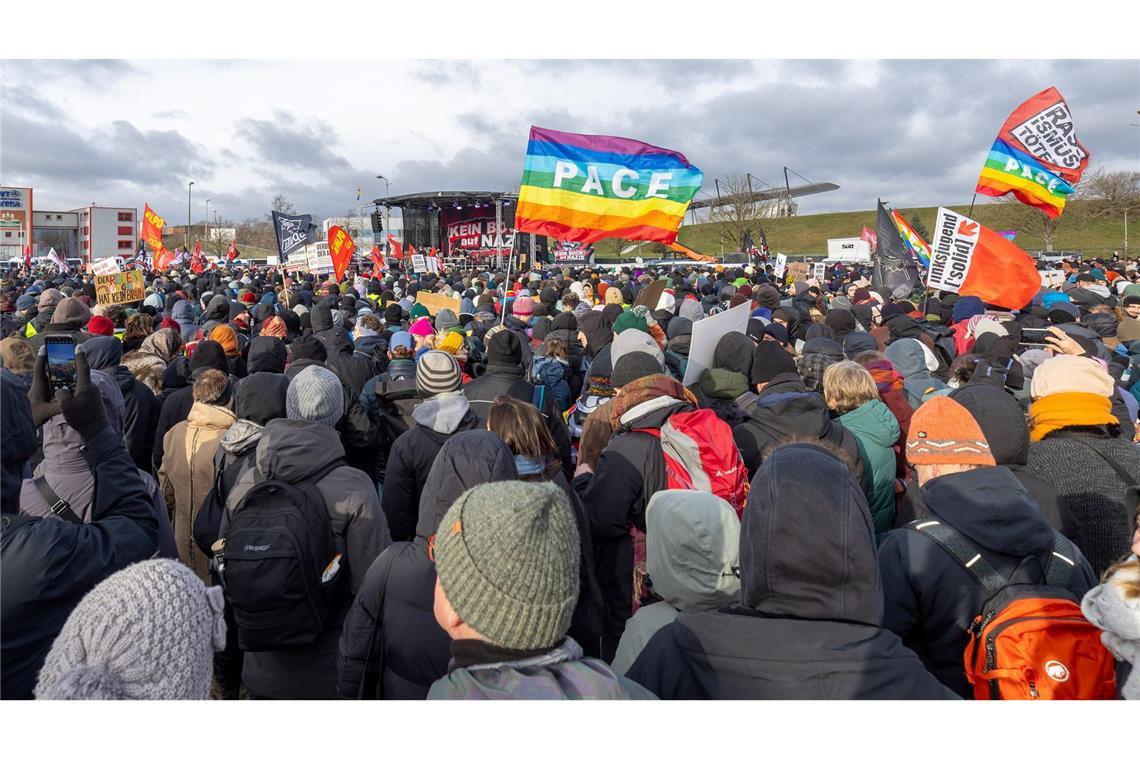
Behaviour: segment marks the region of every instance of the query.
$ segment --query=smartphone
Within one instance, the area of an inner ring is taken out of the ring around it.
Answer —
[[[1045,337],[1053,337],[1053,333],[1050,330],[1042,328],[1022,328],[1021,333],[1021,343],[1026,344],[1045,345]]]
[[[75,344],[72,336],[60,336],[47,335],[45,341],[49,379],[53,394],[65,388],[74,394],[76,382]]]

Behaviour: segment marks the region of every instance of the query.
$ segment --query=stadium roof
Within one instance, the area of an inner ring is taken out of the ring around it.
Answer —
[[[783,188],[728,195],[692,201],[689,209],[709,208],[727,204],[741,200],[755,202],[784,199],[790,196],[797,197],[838,190],[839,186],[833,183],[827,182],[823,183],[813,183],[790,188],[790,194],[788,189]]]

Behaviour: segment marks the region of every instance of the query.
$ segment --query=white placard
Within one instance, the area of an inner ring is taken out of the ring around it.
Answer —
[[[684,386],[689,386],[699,381],[702,371],[713,366],[713,359],[717,344],[724,335],[733,332],[745,333],[751,309],[751,301],[745,302],[714,316],[702,318],[693,324],[688,363],[683,380]]]
[[[411,257],[412,259],[413,271],[416,273],[427,273],[427,266],[424,255],[420,254],[415,254]]]
[[[826,263],[818,262],[813,265],[813,276],[817,281],[822,282],[826,279]]]
[[[118,261],[113,256],[96,260],[92,263],[92,272],[97,275],[115,274],[121,271]]]
[[[787,262],[787,255],[780,253],[776,257],[776,262],[773,273],[775,278],[778,280],[782,280],[785,273]]]

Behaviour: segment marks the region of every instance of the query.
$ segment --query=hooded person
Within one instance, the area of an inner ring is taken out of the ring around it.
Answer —
[[[745,421],[733,427],[733,436],[750,474],[754,477],[770,447],[793,439],[826,441],[844,450],[850,461],[853,475],[857,482],[863,483],[864,469],[856,436],[831,419],[822,394],[808,390],[797,373],[793,357],[772,341],[763,341],[754,348],[753,370],[749,382],[757,390],[740,396],[736,403],[746,416]]]
[[[146,385],[157,398],[165,388],[164,378],[168,367],[180,354],[183,342],[178,333],[168,329],[160,329],[143,340],[138,350],[124,354],[121,362],[135,377]]]
[[[51,321],[35,334],[29,341],[32,348],[36,350],[43,346],[47,336],[68,336],[77,344],[81,344],[91,336],[84,330],[92,315],[90,309],[79,297],[68,297],[59,301],[50,317]]]
[[[829,367],[845,358],[840,344],[830,337],[821,336],[808,338],[802,348],[800,357],[796,360],[797,372],[803,381],[806,388],[811,391],[822,392],[824,374]],[[810,331],[819,325],[813,325]]]
[[[20,492],[20,513],[33,517],[55,517],[87,523],[91,523],[96,497],[96,481],[82,453],[83,439],[60,413],[45,421],[41,428],[43,458],[32,471],[32,477],[24,480]],[[138,473],[146,488],[150,506],[158,525],[157,548],[160,557],[178,559],[178,552],[162,492],[154,478],[140,467]],[[123,432],[126,417],[124,400],[114,378],[103,371],[91,371],[91,383],[98,389],[109,426],[118,434]],[[60,511],[60,506],[66,506],[66,514]]]
[[[371,564],[345,621],[337,656],[337,694],[344,699],[424,699],[433,681],[447,673],[449,638],[434,620],[433,609],[437,532],[447,508],[465,491],[481,484],[515,480],[518,475],[511,450],[495,434],[482,430],[463,430],[443,443],[432,464],[419,505],[414,541],[394,543]]]
[[[1140,470],[1140,447],[1120,436],[1118,419],[1112,414],[1113,380],[1098,360],[1080,356],[1059,355],[1047,360],[1034,370],[1030,388],[1029,429],[1030,439],[1027,470],[1055,487],[1061,497],[1064,511],[1079,525],[1078,536],[1074,541],[1088,557],[1095,572],[1100,574],[1127,552],[1131,533],[1129,489],[1136,487]]]
[[[932,373],[937,367],[937,362],[930,351],[919,341],[913,338],[902,338],[891,343],[882,354],[902,377],[907,399],[913,409],[918,409],[926,399],[941,391],[948,391],[946,384]]]
[[[368,381],[362,390],[358,402],[375,434],[374,458],[372,472],[381,492],[390,451],[395,439],[414,425],[413,411],[420,399],[415,380],[416,364],[413,358],[414,342],[412,337],[407,331],[397,330],[391,334],[388,341],[386,370]]]
[[[430,350],[420,356],[416,369],[416,389],[424,400],[411,412],[416,425],[395,439],[389,453],[384,479],[383,509],[394,541],[405,541],[413,538],[418,512],[418,507],[432,463],[443,444],[455,433],[480,427],[480,423],[461,387],[461,372],[455,358],[446,352]]]
[[[731,332],[721,337],[716,346],[711,367],[703,370],[695,387],[690,388],[698,400],[700,406],[713,409],[721,419],[733,426],[741,422],[747,417],[734,403],[736,399],[750,390],[749,379],[752,373],[754,343],[745,333]]]
[[[1088,592],[1081,601],[1081,610],[1087,620],[1102,630],[1101,641],[1119,663],[1117,670],[1118,698],[1129,700],[1140,700],[1140,644],[1140,558],[1140,521],[1135,528],[1130,556],[1113,565],[1105,574],[1102,583]]]
[[[193,387],[200,375],[211,369],[217,370],[228,377],[229,366],[223,348],[216,342],[208,339],[200,341],[187,363],[188,383],[165,396],[161,401],[153,446],[152,461],[154,472],[158,472],[163,459],[166,433],[177,424],[187,419],[194,402]]]
[[[324,364],[338,376],[354,400],[359,396],[365,384],[372,376],[374,371],[370,360],[356,353],[347,331],[342,327],[334,324],[333,311],[327,304],[317,304],[311,311],[313,331],[312,335],[324,345],[327,355]]]
[[[247,370],[245,361],[240,350],[238,336],[233,327],[227,324],[218,324],[208,334],[209,339],[218,343],[222,348],[225,354],[228,374],[238,379],[245,377]]]
[[[7,369],[0,370],[0,466],[2,473],[3,540],[0,547],[0,698],[25,699],[32,697],[38,674],[53,643],[73,609],[98,582],[122,568],[154,555],[159,529],[145,485],[122,441],[122,433],[109,426],[100,391],[91,380],[92,375],[81,347],[76,352],[76,385],[74,394],[61,392],[52,399],[45,355],[37,357],[30,394]],[[95,493],[90,523],[18,515],[22,475],[36,446],[35,428],[59,414],[82,439],[81,453],[100,486]]]
[[[254,481],[273,479],[295,484],[305,482],[313,484],[327,511],[334,551],[342,556],[342,565],[347,565],[348,581],[343,602],[346,607],[358,590],[370,565],[390,543],[387,523],[369,476],[343,462],[345,451],[335,426],[344,413],[344,393],[339,379],[328,369],[310,366],[291,379],[286,396],[286,417],[267,420],[253,455],[257,473],[251,480],[239,479],[226,496],[226,512],[231,515],[239,506]],[[342,626],[339,619],[327,627],[313,643],[295,648],[244,652],[241,679],[248,692],[254,697],[278,699],[333,699],[336,694],[336,649]]]
[[[628,672],[628,677],[665,699],[953,699],[895,634],[882,627],[883,581],[876,563],[874,533],[865,497],[843,461],[831,451],[809,442],[776,447],[753,480],[741,527],[739,558],[741,604],[721,610],[683,613],[653,636]]]
[[[122,395],[124,406],[124,434],[127,447],[139,468],[149,469],[154,441],[153,437],[158,415],[158,402],[151,390],[134,376],[122,363],[122,342],[116,337],[93,336],[86,347],[89,363],[92,369],[101,371],[114,379]]]
[[[232,390],[227,376],[221,370],[209,369],[198,376],[193,387],[193,404],[186,420],[179,422],[164,434],[163,457],[158,476],[172,521],[180,558],[206,583],[211,582],[208,558],[193,539],[193,526],[204,501],[214,483],[215,467],[214,458],[223,436],[236,420],[232,409]]]
[[[898,422],[900,430],[900,443],[904,444],[909,428],[909,423],[914,411],[907,398],[903,378],[895,371],[893,366],[882,354],[875,350],[858,353],[851,358],[861,365],[870,373],[878,391],[879,397],[892,413]],[[905,463],[905,452],[900,452],[904,463]]]
[[[646,571],[654,593],[663,600],[641,607],[626,624],[611,667],[617,674],[625,674],[655,633],[676,619],[679,614],[711,611],[738,604],[740,600],[739,560],[740,520],[731,505],[713,494],[694,491],[667,490],[654,494],[646,508]]]
[[[35,694],[37,699],[64,700],[208,700],[212,685],[212,655],[225,641],[224,600],[221,588],[208,588],[187,566],[171,559],[155,559],[136,563],[111,575],[92,589],[72,611],[49,652],[39,674]]]
[[[614,674],[604,662],[584,657],[581,647],[567,635],[578,592],[578,534],[564,493],[552,483],[510,483],[483,484],[462,494],[443,517],[436,544],[438,578],[434,590],[434,618],[451,640],[451,661],[446,674],[432,685],[428,699],[649,699],[653,696],[637,685]]]
[[[948,396],[968,410],[983,432],[989,445],[996,464],[1009,470],[1029,493],[1049,525],[1081,547],[1080,523],[1068,510],[1067,505],[1054,486],[1027,469],[1030,444],[1029,431],[1022,406],[1008,393],[997,386],[984,383],[970,383],[951,392]]]
[[[181,299],[176,301],[172,309],[171,314],[172,319],[178,324],[180,333],[184,343],[192,341],[196,339],[199,327],[193,304],[188,300]]]
[[[964,406],[949,398],[937,396],[923,404],[912,418],[906,447],[909,461],[916,469],[923,501],[931,518],[890,532],[879,547],[878,560],[884,586],[883,626],[897,633],[943,684],[964,698],[974,692],[965,675],[963,655],[972,637],[968,629],[990,595],[967,568],[923,530],[951,530],[1004,579],[1012,579],[1029,557],[1039,571],[1062,559],[1070,569],[1065,589],[1080,599],[1096,582],[1096,576],[1080,550],[1050,527],[1030,495],[1010,470],[996,466],[991,447],[978,424]]]
[[[214,327],[229,320],[230,314],[230,305],[229,300],[225,295],[215,294],[210,297],[200,317],[201,335],[209,335]]]

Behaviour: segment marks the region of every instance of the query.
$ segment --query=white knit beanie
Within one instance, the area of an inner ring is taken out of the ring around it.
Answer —
[[[40,672],[35,694],[38,699],[82,700],[137,699],[206,699],[209,695],[213,673],[213,654],[225,647],[226,628],[223,616],[224,598],[220,587],[207,588],[189,567],[175,560],[159,559],[136,563],[106,578],[82,599],[69,617],[53,645]]]

